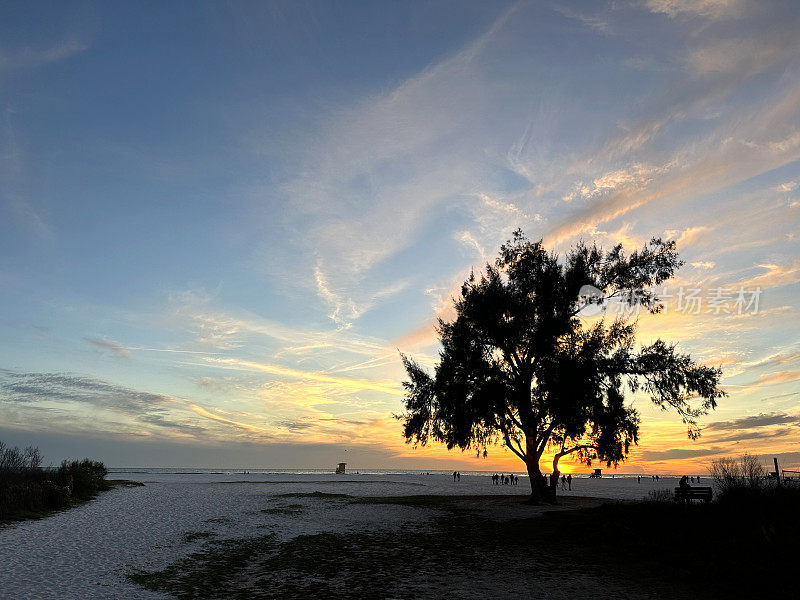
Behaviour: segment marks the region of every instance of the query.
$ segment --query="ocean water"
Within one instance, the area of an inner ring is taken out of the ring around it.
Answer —
[[[321,469],[239,468],[234,469],[222,468],[168,467],[109,467],[109,478],[120,478],[124,475],[151,475],[155,474],[172,475],[236,475],[253,474],[280,476],[330,475],[334,474],[335,468]],[[381,469],[348,467],[346,474],[373,475],[381,476],[396,475],[410,476],[425,475],[444,475],[452,477],[453,470],[388,469]],[[650,479],[650,475],[644,475],[606,471],[600,479],[636,479],[640,477]],[[501,471],[481,470],[460,470],[461,476],[482,477],[489,477]],[[505,471],[504,474],[515,474],[521,478],[529,476],[526,471]],[[659,476],[661,480],[679,478],[679,474],[665,474]],[[588,474],[573,474],[573,479],[590,478]]]

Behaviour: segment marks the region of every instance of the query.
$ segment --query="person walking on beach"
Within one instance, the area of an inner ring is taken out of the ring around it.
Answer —
[[[453,475],[453,479],[455,483],[457,476],[457,474],[454,470]]]
[[[561,489],[564,490],[566,489],[566,476],[562,474],[561,479]]]
[[[460,483],[460,472],[458,472],[456,473],[457,477],[457,479]]]
[[[568,487],[569,491],[571,491],[571,487],[572,479],[571,473],[567,475],[567,479]]]

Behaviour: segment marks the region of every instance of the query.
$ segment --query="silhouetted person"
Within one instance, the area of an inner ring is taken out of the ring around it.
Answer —
[[[657,475],[656,474],[655,479],[657,482],[661,479],[659,479],[659,475]]]
[[[571,492],[571,488],[572,478],[571,474],[568,474],[567,478],[568,488]]]
[[[679,487],[682,489],[686,489],[690,488],[688,477],[686,475],[682,476],[679,482]]]
[[[694,481],[694,476],[691,476],[690,480],[692,484],[696,481]]]
[[[701,482],[700,481],[700,476],[697,476],[697,483]]]
[[[453,478],[454,482],[456,481],[457,477],[457,473],[455,472],[453,472]]]
[[[455,473],[457,474],[457,479],[460,483],[460,472]]]
[[[655,475],[650,476],[652,477],[652,481],[655,481]]]
[[[562,474],[561,479],[561,489],[564,490],[566,489],[566,482],[567,484],[566,476]]]

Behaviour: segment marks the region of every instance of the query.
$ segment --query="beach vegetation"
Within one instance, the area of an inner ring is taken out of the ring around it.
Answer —
[[[757,456],[745,454],[739,457],[721,457],[712,461],[709,471],[715,485],[718,503],[750,512],[778,512],[789,506],[800,507],[800,486],[791,482],[782,482],[776,477],[769,474]]]
[[[102,462],[85,459],[81,460],[63,461],[59,467],[42,468],[42,457],[38,449],[30,446],[22,450],[16,447],[8,447],[0,440],[0,521],[13,520],[43,516],[54,510],[63,509],[94,497],[98,492],[108,489],[111,484],[106,480],[107,470]]]

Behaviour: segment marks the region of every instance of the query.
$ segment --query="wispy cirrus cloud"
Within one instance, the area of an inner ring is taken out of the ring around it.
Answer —
[[[671,18],[684,17],[703,17],[715,20],[734,19],[741,17],[748,6],[752,4],[751,0],[646,0],[645,5],[647,9],[655,13],[664,14]]]
[[[110,382],[90,377],[61,373],[20,373],[6,370],[0,374],[0,404],[16,404],[24,407],[41,405],[46,403],[83,405],[87,407],[124,415],[139,423],[152,425],[189,435],[203,434],[206,429],[171,415],[171,410],[179,401],[172,397],[166,395],[136,390]]]
[[[765,374],[752,381],[741,386],[746,389],[756,389],[765,386],[769,386],[800,381],[800,370],[784,370]]]
[[[248,433],[263,434],[265,433],[264,428],[259,427],[237,421],[221,416],[195,404],[189,403],[188,406],[193,412],[203,417],[211,420],[229,425]]]
[[[368,391],[374,391],[397,396],[403,396],[404,392],[398,383],[387,381],[377,381],[359,378],[351,378],[332,375],[322,372],[305,371],[273,364],[230,358],[210,358],[205,359],[206,364],[220,368],[243,370],[270,374],[276,376],[309,381],[330,385],[347,392]]]
[[[599,198],[585,208],[568,215],[561,224],[552,230],[546,239],[549,245],[559,244],[633,211],[657,202],[667,202],[676,207],[699,195],[711,193],[800,159],[800,129],[786,125],[800,114],[800,88],[792,88],[751,116],[752,120],[734,131],[726,124],[702,141],[675,153],[664,168],[663,174],[647,185],[636,188],[624,188]]]
[[[99,337],[97,338],[86,338],[86,341],[90,344],[105,351],[107,351],[113,356],[121,358],[128,358],[130,355],[130,349],[118,342],[104,337]]]
[[[795,283],[800,281],[800,262],[796,261],[788,265],[780,265],[772,264],[758,265],[764,272],[753,277],[748,278],[739,283],[746,288],[772,288]]]
[[[27,46],[19,50],[12,50],[0,48],[0,69],[14,69],[33,68],[60,61],[80,53],[88,48],[88,44],[76,39],[70,39],[48,47],[38,48]]]

